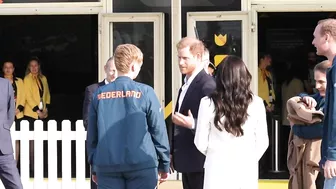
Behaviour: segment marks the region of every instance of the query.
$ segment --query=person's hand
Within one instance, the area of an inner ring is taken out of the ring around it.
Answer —
[[[37,110],[38,117],[41,119],[42,119],[46,118],[48,114],[47,115],[47,110],[42,110],[44,111]]]
[[[309,109],[315,108],[317,104],[316,100],[313,98],[309,96],[306,96],[302,98],[302,101],[306,104]]]
[[[287,118],[289,122],[291,127],[293,127],[294,124],[292,120],[288,117]]]
[[[97,180],[97,175],[92,175],[92,181],[97,185],[98,185]]]
[[[36,111],[37,113],[39,118],[42,119],[44,118],[44,115],[42,111],[38,110]]]
[[[159,173],[159,177],[158,175],[159,179],[159,184],[160,184],[164,182],[168,179],[168,173],[160,172]]]
[[[175,112],[172,116],[172,122],[176,125],[191,129],[192,129],[192,126],[194,122],[194,119],[192,114],[190,110],[188,112],[188,116],[186,116],[178,112]]]
[[[46,110],[43,110],[44,118],[47,118],[48,116],[48,109],[44,109]]]
[[[323,167],[324,171],[324,174],[325,178],[332,179],[330,178],[336,177],[336,161],[327,160],[324,165]]]
[[[274,110],[274,105],[273,104],[270,106],[266,106],[266,111],[269,112],[273,112]]]
[[[19,114],[20,112],[20,110],[18,109],[15,110],[15,115]]]
[[[173,158],[171,154],[170,157],[170,167],[169,172],[170,174],[174,173],[175,170],[173,164],[173,159],[172,161]]]

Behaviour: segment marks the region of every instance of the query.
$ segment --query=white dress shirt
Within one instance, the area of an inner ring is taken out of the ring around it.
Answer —
[[[196,76],[202,69],[199,69],[199,70],[192,74],[188,79],[187,75],[184,79],[184,84],[181,88],[181,93],[180,93],[178,105],[179,105],[178,110],[179,112],[181,107],[181,106],[185,96],[187,92],[190,85]]]
[[[105,77],[104,81],[105,85],[109,84],[109,83]]]
[[[218,185],[222,188],[237,189],[258,189],[258,162],[266,150],[269,143],[265,109],[262,98],[253,95],[253,99],[248,108],[248,118],[242,127],[244,132],[243,136],[237,137],[227,132],[224,128],[220,132],[214,125],[215,108],[214,103],[209,97],[204,97],[201,101],[198,115],[197,126],[194,142],[198,150],[206,156],[205,165],[204,163],[205,172],[204,189],[218,189]],[[225,120],[225,117],[222,118],[222,124]]]

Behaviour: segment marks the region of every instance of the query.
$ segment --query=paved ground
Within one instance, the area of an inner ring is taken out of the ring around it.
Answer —
[[[259,183],[259,189],[287,189],[288,187],[287,188],[288,181],[286,180],[260,180]],[[181,181],[168,181],[166,182],[161,184],[158,189],[182,189],[182,186]]]

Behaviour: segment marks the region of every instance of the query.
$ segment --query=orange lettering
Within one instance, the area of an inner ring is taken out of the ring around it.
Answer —
[[[104,92],[102,93],[101,94],[101,98],[103,99],[107,98],[105,97],[106,93]]]
[[[116,92],[115,91],[111,92],[112,94],[111,93],[112,98],[116,98]]]
[[[116,94],[117,98],[121,98],[122,97],[121,92],[122,91],[117,91]]]
[[[111,92],[106,92],[106,97],[107,99],[111,98]]]
[[[130,91],[126,91],[126,97],[131,97],[131,92]]]

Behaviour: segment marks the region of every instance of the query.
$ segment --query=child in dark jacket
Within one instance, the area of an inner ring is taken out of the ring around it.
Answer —
[[[292,156],[292,157],[296,156],[296,162],[301,161],[301,166],[304,166],[299,170],[304,170],[309,174],[299,174],[292,170],[290,178],[294,181],[293,177],[299,175],[306,178],[300,178],[300,180],[304,180],[304,183],[295,183],[299,185],[307,183],[315,183],[317,189],[323,189],[324,178],[322,172],[318,172],[319,166],[319,162],[321,159],[321,142],[323,135],[323,120],[322,122],[309,125],[295,125],[291,123],[293,136],[292,140],[293,141],[289,141],[289,145],[293,145],[295,149],[296,148],[302,149],[297,151],[294,149],[288,151],[288,157]],[[327,82],[326,74],[328,69],[331,65],[329,61],[323,61],[315,66],[314,71],[314,75],[316,82],[316,89],[320,92],[313,95],[301,94],[299,95],[309,108],[314,108],[317,110],[322,110],[324,113],[325,97]],[[297,140],[301,142],[303,146],[298,146]],[[288,166],[290,170],[290,163],[288,160]],[[303,186],[298,186],[301,188],[306,188]],[[297,142],[292,142],[295,140]]]

